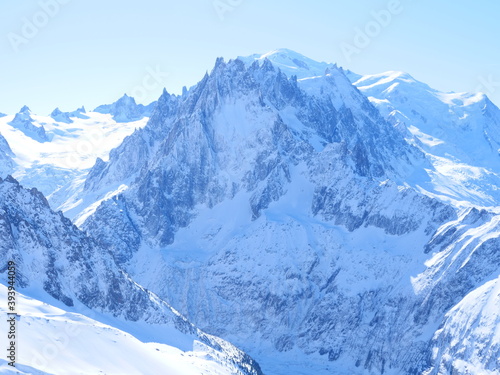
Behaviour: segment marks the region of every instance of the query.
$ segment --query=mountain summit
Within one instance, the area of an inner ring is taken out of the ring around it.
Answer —
[[[155,105],[154,102],[146,106],[136,103],[134,98],[131,97],[125,94],[119,99],[114,103],[107,105],[102,105],[93,110],[96,112],[106,114],[111,114],[116,122],[130,122],[139,120],[145,117],[150,117]]]
[[[272,62],[274,66],[290,77],[294,75],[299,79],[319,76],[323,76],[327,70],[337,68],[336,64],[320,62],[315,61],[299,53],[288,49],[282,48],[263,54],[256,54],[246,57],[237,57],[250,66],[255,60],[261,64],[267,59]]]
[[[19,130],[27,136],[41,143],[45,142],[49,142],[49,138],[45,131],[44,125],[36,125],[33,118],[31,116],[31,110],[27,106],[23,106],[20,111],[16,114],[14,118],[9,124],[13,127]]]

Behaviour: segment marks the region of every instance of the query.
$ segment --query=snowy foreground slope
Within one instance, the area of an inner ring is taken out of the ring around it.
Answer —
[[[145,374],[192,375],[206,374],[211,375],[233,374],[237,373],[235,366],[230,366],[219,352],[200,341],[193,341],[192,351],[184,351],[175,347],[155,342],[143,342],[130,334],[84,315],[68,311],[20,294],[17,300],[17,305],[22,314],[17,324],[19,355],[17,359],[18,363],[15,370],[7,364],[5,359],[0,358],[0,374],[56,374],[61,375],[92,374],[141,375]],[[7,288],[0,284],[0,298],[5,301],[7,297]],[[140,329],[147,330],[147,326]],[[6,313],[0,309],[1,314]],[[3,319],[1,324],[5,325]]]
[[[114,190],[127,178],[126,188],[78,217],[77,221],[137,282],[163,298],[205,330],[232,341],[254,356],[267,374],[447,374],[484,361],[483,370],[494,371],[499,364],[485,359],[499,357],[494,345],[482,351],[458,350],[453,338],[439,338],[469,329],[467,320],[454,315],[464,310],[462,300],[499,275],[500,249],[494,190],[474,174],[465,189],[435,164],[440,154],[424,146],[409,131],[411,123],[395,122],[375,107],[372,100],[351,84],[352,74],[328,63],[320,74],[321,63],[315,63],[285,49],[265,56],[225,61],[218,59],[212,72],[180,97],[164,92],[146,127],[136,131],[111,153],[109,161],[95,163],[86,180],[83,194]],[[485,154],[468,154],[469,159],[449,158],[459,170],[479,168],[493,175],[498,172],[493,154],[485,149]],[[499,111],[487,101],[489,111],[471,111],[477,141],[496,145],[499,139],[493,130],[486,139],[482,127],[495,125],[485,120]],[[458,142],[449,149],[460,150]],[[454,353],[451,357],[436,353]],[[453,330],[446,330],[454,320]]]
[[[202,332],[161,299],[137,284],[115,264],[111,255],[97,245],[60,213],[52,212],[42,194],[35,189],[27,190],[11,177],[0,181],[0,262],[16,261],[16,288],[28,297],[20,296],[16,310],[21,316],[18,329],[18,361],[21,370],[31,373],[27,366],[53,374],[93,374],[97,373],[120,374],[130,373],[145,374],[169,373],[180,374],[221,374],[256,375],[261,374],[258,364],[244,353],[226,341]],[[6,301],[5,285],[0,285],[0,298]],[[51,352],[55,345],[57,352],[54,356]],[[6,359],[4,350],[0,358]],[[63,337],[66,332],[72,337]]]

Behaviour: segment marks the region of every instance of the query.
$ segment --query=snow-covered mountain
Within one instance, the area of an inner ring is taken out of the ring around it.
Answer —
[[[118,374],[128,373],[157,374],[172,368],[177,373],[201,374],[207,371],[218,374],[261,375],[259,367],[250,357],[225,341],[200,331],[166,303],[136,283],[114,263],[111,255],[89,238],[60,213],[53,212],[42,194],[35,189],[25,190],[12,176],[0,181],[0,261],[4,264],[15,260],[17,288],[35,300],[21,296],[17,304],[20,315],[20,355],[17,359],[21,366],[29,366],[41,371],[63,374],[104,372]],[[120,361],[108,361],[112,353],[130,354]],[[58,354],[52,358],[52,352],[43,350],[49,345],[57,345]],[[81,332],[63,341],[61,336],[76,329]],[[0,293],[6,301],[6,287],[0,284]],[[176,358],[181,361],[175,363],[167,363]],[[38,301],[48,302],[56,308]],[[94,319],[83,317],[81,313]]]
[[[237,58],[248,65],[252,65],[256,61],[261,64],[268,60],[283,73],[290,77],[295,76],[299,79],[323,76],[331,69],[336,69],[337,65],[332,63],[318,62],[294,51],[284,48],[276,50],[263,54],[256,54],[249,56],[241,56]]]
[[[156,295],[207,332],[233,342],[258,360],[265,374],[356,374],[429,374],[496,373],[499,367],[497,292],[500,258],[498,192],[499,110],[484,95],[441,93],[405,74],[393,72],[363,77],[332,64],[316,62],[290,50],[280,50],[229,61],[218,59],[213,70],[195,86],[178,97],[164,91],[151,114],[114,149],[88,157],[89,171],[82,172],[77,190],[60,191],[59,205],[76,225],[84,229],[107,262]],[[106,106],[107,115],[87,112],[90,122],[99,116],[133,118],[135,102],[121,98],[123,105]],[[62,272],[61,286],[70,285],[79,274]],[[43,125],[49,134],[53,130],[31,114],[35,126]],[[68,297],[79,302],[77,286]],[[18,150],[3,129],[18,161]],[[130,333],[131,322],[119,327]],[[97,303],[106,310],[108,298]]]
[[[349,73],[329,64],[319,76],[304,78],[286,77],[270,59],[247,60],[217,61],[212,73],[181,97],[164,92],[147,126],[135,132],[113,151],[108,162],[97,162],[84,184],[88,192],[113,191],[120,182],[127,181],[119,194],[111,193],[86,220],[83,226],[141,284],[165,298],[204,329],[235,342],[257,357],[268,373],[419,374],[433,366],[431,350],[434,334],[444,321],[447,312],[475,289],[491,279],[490,269],[482,268],[484,258],[471,256],[459,279],[447,276],[445,268],[434,269],[428,263],[449,245],[451,254],[462,238],[441,239],[444,228],[459,228],[474,215],[474,209],[460,209],[424,190],[435,186],[434,167],[423,149],[408,140],[401,129],[382,117],[373,105],[349,80]],[[474,254],[478,247],[488,247],[486,238],[461,245],[464,256]]]
[[[58,108],[57,108],[52,112],[50,116],[57,122],[72,123],[74,122],[72,118],[74,117],[82,119],[86,119],[90,118],[86,115],[86,111],[84,107],[84,105],[76,110],[71,112],[63,112]]]
[[[92,112],[87,112],[83,106],[73,111],[64,112],[57,108],[48,116],[34,115],[26,105],[15,115],[0,115],[0,176],[4,178],[11,173],[25,186],[36,187],[46,196],[53,207],[66,212],[86,202],[79,202],[80,193],[83,189],[85,177],[97,160],[107,160],[110,151],[117,146],[136,129],[145,126],[156,103],[145,106],[136,104],[133,98],[125,95],[113,104],[100,106]],[[98,201],[93,196],[92,201]]]
[[[436,169],[432,173],[435,189],[438,193],[457,201],[471,202],[478,205],[495,206],[500,198],[497,187],[500,183],[500,110],[482,93],[444,93],[431,88],[427,85],[417,81],[407,74],[399,72],[388,72],[381,74],[361,77],[353,75],[350,76],[354,83],[380,111],[385,118],[403,131],[409,142],[416,145],[427,154]]]
[[[500,367],[500,336],[498,328],[500,324],[500,277],[487,283],[470,293],[447,314],[443,326],[438,330],[432,343],[433,347],[433,368],[425,374],[465,373],[490,375],[497,374]]]
[[[22,132],[26,136],[40,143],[48,142],[49,138],[47,134],[43,125],[39,125],[35,124],[34,120],[31,116],[31,110],[27,106],[23,106],[19,112],[14,116],[13,120],[8,123],[10,125],[14,128]]]
[[[431,181],[411,180],[405,181],[416,188],[424,190],[428,194],[451,201],[456,205],[466,205],[495,206],[500,198],[497,187],[500,183],[500,132],[500,110],[482,93],[458,93],[440,92],[416,80],[407,73],[394,71],[379,74],[362,76],[348,70],[344,73],[354,85],[361,91],[389,122],[395,126],[404,136],[406,140],[424,152],[432,166],[428,171]],[[261,63],[267,59],[277,66],[290,77],[297,76],[302,84],[313,81],[315,76],[322,76],[332,68],[332,64],[316,62],[295,52],[283,48],[263,55],[255,55],[241,59],[248,65],[255,61]]]

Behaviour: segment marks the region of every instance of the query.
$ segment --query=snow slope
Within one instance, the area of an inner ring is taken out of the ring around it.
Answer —
[[[450,373],[496,375],[500,368],[500,277],[483,285],[470,293],[447,314],[443,327],[438,330],[433,341],[433,356],[434,366],[427,374],[437,374],[442,375]]]
[[[223,357],[215,350],[198,340],[191,341],[191,350],[186,351],[158,342],[143,342],[130,334],[107,324],[102,323],[87,316],[56,307],[48,303],[31,298],[19,293],[17,297],[17,306],[20,317],[16,322],[17,342],[16,370],[6,364],[5,350],[0,354],[0,374],[55,374],[59,375],[94,374],[120,375],[124,374],[151,375],[161,374],[176,375],[230,375],[238,373],[237,369],[224,361]],[[7,301],[7,288],[0,283],[0,300]],[[1,331],[6,332],[6,321],[2,318]],[[0,306],[0,313],[5,317],[6,311]],[[161,326],[156,329],[162,330]]]
[[[354,85],[366,95],[387,120],[402,130],[410,143],[414,144],[427,154],[434,166],[432,187],[422,186],[456,202],[468,202],[478,205],[495,206],[500,198],[497,187],[500,183],[499,173],[500,169],[500,110],[482,93],[444,93],[431,88],[427,85],[416,80],[408,74],[400,72],[388,72],[380,74],[363,76],[350,75]]]

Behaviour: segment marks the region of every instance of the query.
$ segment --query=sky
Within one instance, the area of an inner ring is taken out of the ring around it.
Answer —
[[[125,0],[0,0],[0,112],[13,114],[26,104],[38,115],[48,114],[56,107],[69,112],[84,104],[89,111],[101,104],[112,103],[125,93],[137,98],[138,102],[147,103],[157,99],[164,87],[171,93],[180,93],[183,86],[189,87],[197,83],[213,66],[216,58],[221,56],[227,59],[285,48],[294,50],[318,61],[334,62],[359,74],[372,74],[392,70],[404,71],[434,88],[445,91],[482,91],[500,106],[500,50],[497,39],[500,34],[500,2],[487,1],[373,0],[184,0],[180,1],[158,0],[129,1]]]

